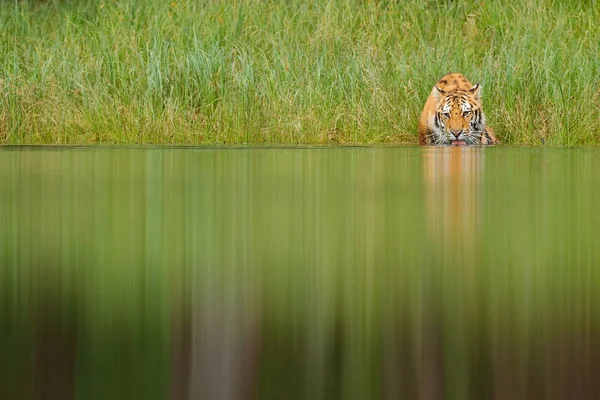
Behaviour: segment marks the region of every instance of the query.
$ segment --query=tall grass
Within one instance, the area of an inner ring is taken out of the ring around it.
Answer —
[[[160,1],[156,0],[28,1],[0,1],[0,143],[416,143],[416,125],[423,104],[434,82],[447,71],[458,71],[483,84],[485,111],[503,143],[518,144],[586,145],[600,143],[600,101],[598,87],[600,64],[600,10],[590,1],[515,0],[511,1],[295,1]]]

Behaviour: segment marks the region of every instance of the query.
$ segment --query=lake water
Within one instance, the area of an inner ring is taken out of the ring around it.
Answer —
[[[599,399],[600,342],[600,149],[356,147],[350,148],[116,148],[7,147],[0,150],[0,397],[10,399]]]

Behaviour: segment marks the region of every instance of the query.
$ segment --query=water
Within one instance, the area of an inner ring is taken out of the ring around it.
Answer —
[[[4,148],[0,153],[0,385],[2,398],[21,399],[336,399],[590,399],[599,397],[600,347],[600,238],[600,149],[471,148],[281,148],[277,149],[151,148],[58,148]]]

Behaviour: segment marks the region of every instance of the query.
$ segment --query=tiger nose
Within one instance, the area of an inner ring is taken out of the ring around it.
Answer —
[[[451,131],[452,135],[454,135],[457,139],[463,131],[462,129],[457,130],[451,129]]]

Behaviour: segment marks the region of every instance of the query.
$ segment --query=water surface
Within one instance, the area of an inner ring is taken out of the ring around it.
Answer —
[[[595,149],[479,148],[102,148],[31,148],[4,148],[0,153],[0,388],[3,398],[88,399],[532,399],[597,399],[600,389],[596,379],[600,370],[600,245],[600,151]]]

